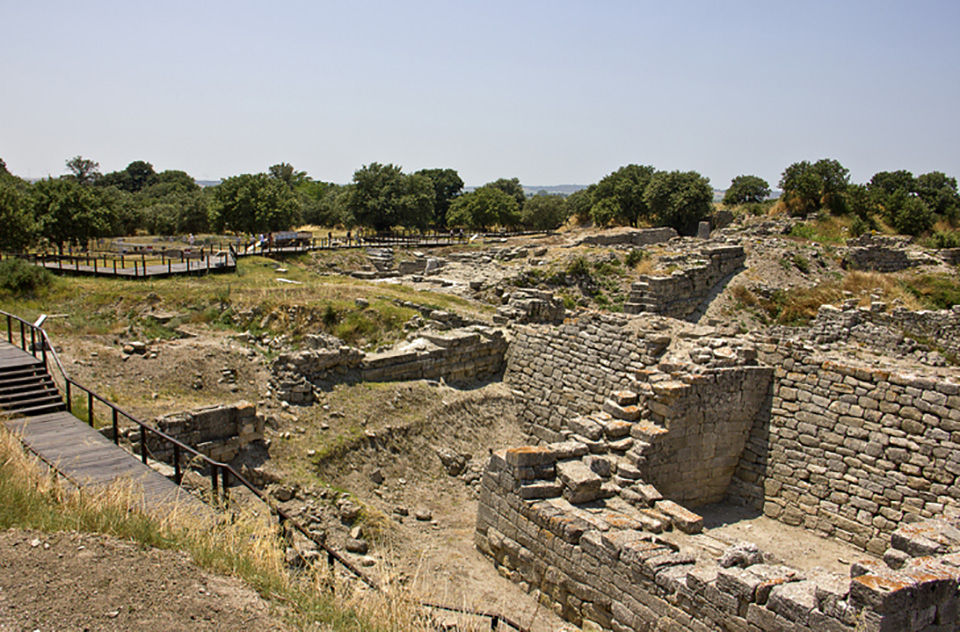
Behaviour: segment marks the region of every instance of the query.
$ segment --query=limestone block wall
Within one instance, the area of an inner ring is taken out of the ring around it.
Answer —
[[[722,501],[726,496],[729,483],[740,461],[741,455],[756,417],[769,402],[768,396],[772,370],[766,367],[739,367],[711,370],[704,373],[685,376],[682,380],[667,380],[652,383],[641,406],[649,410],[648,423],[636,429],[632,434],[643,442],[642,457],[638,465],[644,479],[658,488],[666,497],[690,507]]]
[[[507,344],[506,338],[501,330],[485,328],[476,328],[472,330],[461,330],[438,334],[421,334],[423,344],[418,348],[403,349],[377,354],[368,354],[361,362],[359,367],[361,380],[369,381],[389,381],[443,378],[448,381],[461,381],[485,378],[497,374],[503,367]]]
[[[596,245],[601,246],[624,245],[631,245],[640,247],[665,242],[679,236],[675,229],[667,227],[658,228],[613,230],[601,232],[597,234],[585,236],[577,242],[577,245]]]
[[[472,327],[442,332],[422,332],[417,339],[405,345],[386,352],[369,354],[348,346],[323,349],[311,349],[282,354],[273,362],[274,384],[280,398],[290,403],[305,405],[314,401],[314,382],[336,375],[367,381],[392,381],[422,379],[444,379],[448,381],[468,381],[492,376],[502,371],[507,347],[507,340],[502,330],[485,327]]]
[[[476,548],[496,564],[499,571],[584,630],[644,631],[651,630],[757,630],[782,631],[818,629],[834,632],[849,631],[912,630],[928,632],[957,629],[960,532],[955,522],[933,521],[899,531],[894,537],[887,564],[872,560],[853,565],[851,578],[825,572],[804,573],[783,565],[760,563],[725,564],[695,547],[679,547],[671,537],[649,533],[642,518],[660,510],[641,510],[601,500],[584,509],[568,499],[575,488],[587,486],[586,475],[568,475],[561,486],[552,483],[577,455],[569,443],[550,446],[506,450],[492,455],[482,480],[475,537]],[[692,526],[681,509],[671,521],[678,528]],[[551,486],[564,488],[562,499],[556,489],[545,499],[536,491]]]
[[[532,324],[512,327],[513,338],[506,355],[505,383],[523,394],[522,421],[528,434],[548,442],[559,441],[565,422],[578,416],[598,411],[611,392],[631,388],[635,371],[655,363],[670,341],[670,336],[656,331],[639,332],[631,326],[631,319],[618,315],[595,312],[581,312],[557,326]]]
[[[824,358],[800,341],[771,339],[758,346],[761,360],[775,369],[768,413],[757,416],[732,483],[730,497],[748,502],[772,518],[834,537],[876,553],[886,550],[891,535],[901,523],[933,518],[960,502],[960,383],[954,378],[923,377],[876,368],[853,366]]]
[[[264,435],[264,418],[257,415],[255,405],[245,402],[241,402],[233,405],[209,407],[160,417],[155,420],[156,427],[168,435],[194,448],[212,459],[226,463],[236,457],[240,450],[255,441],[262,440]],[[147,446],[149,455],[156,459],[172,463],[173,455],[172,446],[154,435],[147,433]]]
[[[714,288],[720,281],[737,270],[743,267],[746,258],[742,245],[709,247],[702,251],[704,262],[699,265],[676,271],[668,276],[641,276],[639,281],[633,284],[623,311],[633,314],[647,312],[678,318],[685,318],[696,311]]]

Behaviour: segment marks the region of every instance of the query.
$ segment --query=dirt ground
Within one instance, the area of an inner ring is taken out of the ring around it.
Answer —
[[[526,442],[515,413],[515,395],[499,383],[456,388],[441,383],[331,384],[321,390],[317,403],[302,407],[283,405],[271,396],[268,356],[224,332],[192,324],[183,339],[152,342],[130,354],[128,337],[116,334],[55,339],[69,374],[145,420],[169,413],[242,400],[253,402],[267,419],[266,448],[247,455],[244,461],[297,490],[284,507],[325,531],[328,543],[342,550],[350,537],[368,540],[370,551],[347,555],[367,573],[432,601],[502,613],[536,632],[575,629],[503,576],[472,545],[477,506],[477,480],[490,451]],[[202,574],[174,554],[140,550],[121,542],[89,536],[9,533],[0,538],[0,629],[52,629],[51,622],[78,621],[76,629],[192,629],[279,629],[255,596],[230,582]],[[717,556],[727,547],[746,539],[772,557],[805,572],[820,567],[845,574],[862,552],[733,506],[704,507],[706,526],[703,536],[666,535],[682,546],[695,548],[700,556]],[[811,286],[840,274],[836,260],[821,246],[775,237],[746,241],[747,267],[733,277],[728,287],[743,285],[758,293],[767,288]],[[472,265],[450,263],[423,287],[468,296],[470,279],[498,285],[526,264],[510,261]],[[745,311],[736,309],[730,290],[720,293],[699,320],[732,322],[747,332],[761,325]],[[75,585],[64,580],[94,558],[95,576]],[[64,585],[97,586],[74,589],[65,603],[40,597]],[[538,240],[535,245],[570,246],[577,233]],[[360,517],[345,520],[337,504],[347,500],[361,507]],[[157,564],[158,573],[126,576],[126,568],[145,563]],[[450,473],[440,454],[454,454],[464,463],[461,471]],[[171,625],[161,626],[163,608],[176,603]],[[227,595],[219,614],[212,595]],[[567,257],[571,251],[559,246],[550,256]],[[47,545],[30,546],[38,538]]]
[[[164,632],[172,630],[260,630],[281,631],[287,629],[258,594],[238,581],[202,571],[178,552],[145,549],[111,537],[73,533],[50,534],[30,531],[10,530],[0,534],[0,631],[121,631],[134,630]]]

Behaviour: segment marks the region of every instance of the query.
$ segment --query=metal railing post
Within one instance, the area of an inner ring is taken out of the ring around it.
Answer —
[[[92,428],[94,425],[94,411],[93,407],[94,403],[94,399],[92,391],[87,391],[88,395],[88,423]]]
[[[180,486],[182,479],[182,475],[180,467],[180,452],[179,445],[175,443],[174,446],[174,454],[173,454],[175,474],[175,482]]]
[[[147,437],[146,427],[140,424],[141,446],[141,459],[143,464],[147,465],[147,454],[146,435]]]
[[[118,416],[118,410],[114,407],[112,407],[112,420],[113,436],[115,445],[119,445],[119,439]]]

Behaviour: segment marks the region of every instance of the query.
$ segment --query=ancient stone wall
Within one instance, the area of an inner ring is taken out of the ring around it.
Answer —
[[[558,326],[533,324],[512,327],[513,338],[507,351],[504,381],[512,388],[523,393],[524,406],[521,419],[527,433],[544,441],[558,441],[565,421],[597,411],[611,392],[630,388],[636,371],[654,363],[670,341],[670,336],[657,331],[640,331],[631,326],[631,320],[623,316],[593,312],[581,312]]]
[[[586,236],[577,241],[575,245],[596,245],[600,246],[629,245],[641,247],[664,242],[679,236],[675,229],[667,227],[639,229],[629,229],[605,231],[592,235]]]
[[[952,379],[916,376],[878,368],[855,366],[824,358],[802,341],[770,339],[758,346],[761,361],[775,368],[769,411],[757,416],[731,488],[731,498],[746,501],[770,517],[792,525],[799,525],[877,553],[884,551],[893,532],[901,523],[936,517],[960,500],[960,486],[955,478],[960,471],[960,383]]]
[[[693,534],[699,529],[695,517],[670,501],[656,500],[653,509],[639,509],[590,484],[591,470],[583,465],[584,444],[570,443],[506,450],[493,454],[482,479],[475,538],[476,547],[496,564],[501,573],[549,605],[561,616],[586,630],[758,630],[781,631],[815,629],[834,631],[925,630],[954,630],[958,624],[957,594],[960,535],[955,522],[935,521],[906,527],[895,534],[887,564],[871,560],[852,566],[853,579],[823,571],[806,573],[778,564],[763,563],[762,555],[750,560],[717,559],[650,532],[651,516],[661,515],[670,526]],[[579,490],[589,487],[593,492],[582,498]],[[586,500],[600,498],[585,508],[578,506]],[[659,533],[664,521],[655,519]]]
[[[245,402],[229,406],[216,406],[168,415],[157,418],[155,424],[159,430],[217,461],[226,462],[233,460],[242,449],[254,441],[262,440],[264,435],[264,418],[257,415],[255,405]],[[155,435],[148,433],[147,438],[148,455],[161,461],[172,462],[173,456],[173,447]]]
[[[764,407],[769,405],[768,394],[772,371],[765,367],[738,367],[710,370],[702,374],[688,375],[682,380],[665,380],[650,384],[650,393],[641,404],[649,411],[647,428],[652,425],[655,430],[645,432],[639,428],[633,435],[643,440],[642,459],[638,466],[644,480],[658,488],[665,497],[691,507],[722,501],[726,496],[729,483],[740,461],[741,454],[755,419]]]
[[[706,247],[700,254],[699,263],[683,269],[677,270],[668,276],[642,275],[639,281],[632,285],[629,297],[624,307],[625,312],[631,314],[646,312],[678,318],[686,318],[698,310],[717,284],[743,266],[745,261],[745,255],[742,245]]]
[[[368,354],[348,346],[303,350],[279,355],[273,365],[274,385],[280,398],[290,403],[301,405],[310,404],[314,399],[314,383],[334,376],[370,381],[389,381],[442,378],[448,381],[467,381],[486,378],[497,374],[502,370],[508,342],[501,330],[484,327],[471,327],[443,332],[423,332],[416,339],[387,352]]]

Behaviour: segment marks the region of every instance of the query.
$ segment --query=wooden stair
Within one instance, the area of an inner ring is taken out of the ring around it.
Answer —
[[[14,347],[0,347],[0,411],[11,417],[28,417],[66,410],[66,406],[57,388],[42,361],[22,352]]]

